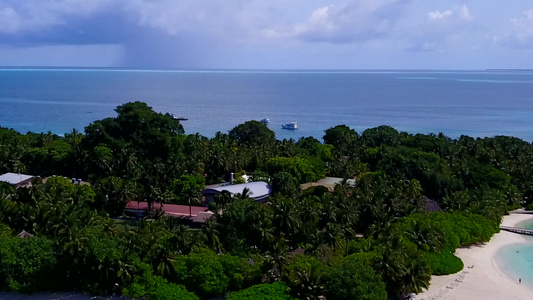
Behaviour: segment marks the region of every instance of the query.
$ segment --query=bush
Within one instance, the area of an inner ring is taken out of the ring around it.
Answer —
[[[203,297],[220,296],[227,292],[230,283],[229,279],[224,272],[224,268],[221,263],[217,255],[211,251],[206,249],[201,249],[186,255],[178,256],[174,264],[176,280],[177,283],[186,285],[190,290]]]
[[[261,279],[263,274],[261,270],[262,262],[260,257],[255,257],[255,259],[239,257],[227,254],[218,255],[218,258],[223,267],[225,275],[230,279],[229,291],[237,291],[252,286],[252,285],[261,283]]]
[[[51,240],[40,238],[34,238],[22,239],[4,236],[0,240],[0,289],[6,289],[11,291],[28,293],[49,288],[51,283],[50,279],[56,277],[52,273],[55,268],[56,259]]]
[[[329,289],[327,297],[329,299],[340,300],[344,299],[349,300],[368,300],[387,299],[387,294],[384,283],[380,276],[376,274],[374,270],[368,265],[363,262],[355,255],[350,255],[343,260],[340,264],[333,268],[328,277]]]
[[[227,300],[247,300],[251,299],[258,300],[289,300],[294,299],[289,294],[289,289],[283,282],[277,282],[272,284],[261,284],[253,286],[247,289],[236,292],[231,293],[227,298]]]
[[[286,281],[291,289],[292,294],[305,299],[314,299],[324,294],[326,286],[326,275],[330,269],[327,265],[323,263],[314,257],[301,255],[297,255],[292,258],[291,263],[285,267],[285,275]]]
[[[465,267],[461,259],[457,257],[449,250],[444,250],[437,253],[433,252],[429,252],[425,253],[426,260],[431,270],[432,275],[447,275],[456,273],[460,271]]]
[[[325,177],[325,163],[318,158],[308,157],[302,157],[296,156],[294,157],[277,157],[269,159],[266,164],[265,169],[271,176],[277,173],[286,172],[290,174],[300,184],[309,182],[313,182]]]
[[[140,259],[136,258],[133,264],[138,273],[133,282],[122,290],[122,294],[127,297],[134,298],[140,298],[144,297],[150,300],[171,300],[175,299],[192,300],[198,300],[199,298],[195,295],[187,291],[183,286],[167,282],[164,278],[154,275],[151,267],[147,264],[140,261]]]

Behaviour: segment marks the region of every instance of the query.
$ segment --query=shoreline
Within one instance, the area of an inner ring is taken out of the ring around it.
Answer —
[[[412,299],[423,300],[433,300],[440,299],[444,300],[477,299],[481,300],[490,299],[528,299],[533,298],[533,289],[523,284],[518,283],[517,279],[512,278],[501,270],[495,261],[495,255],[501,248],[515,244],[522,244],[527,241],[522,235],[504,231],[500,231],[500,233],[495,234],[489,242],[481,245],[474,245],[469,247],[457,249],[455,254],[463,261],[465,268],[458,273],[449,275],[439,276],[432,276],[429,289],[425,290],[421,293],[412,297]],[[511,214],[503,218],[501,225],[508,226],[513,226],[521,222],[533,219],[533,214]]]

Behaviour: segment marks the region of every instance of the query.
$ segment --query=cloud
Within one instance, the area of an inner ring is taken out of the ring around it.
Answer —
[[[120,45],[56,45],[54,46],[43,46],[19,48],[7,47],[0,47],[0,65],[5,66],[17,66],[62,67],[98,67],[121,66],[124,48]]]
[[[471,15],[469,10],[467,6],[465,5],[461,5],[463,6],[459,6],[457,9],[458,14],[462,20],[463,19],[469,21],[473,19],[473,16]]]
[[[521,17],[517,18],[513,18],[509,20],[505,27],[499,32],[494,35],[493,39],[495,44],[509,48],[520,49],[525,49],[530,50],[533,45],[533,10],[523,11]]]
[[[450,10],[447,10],[443,12],[441,12],[437,10],[438,11],[430,12],[428,14],[428,19],[431,20],[437,20],[447,18],[453,16],[454,13]]]
[[[363,42],[381,37],[389,34],[394,28],[396,21],[402,17],[403,8],[411,1],[401,0],[392,1],[378,0],[364,0],[360,1],[348,1],[340,4],[321,7],[313,11],[305,22],[297,24],[292,28],[292,35],[301,40],[309,42],[344,43],[354,43]]]
[[[480,39],[486,39],[482,32],[487,29],[478,25],[475,21],[469,9],[466,5],[461,5],[445,10],[435,10],[427,13],[425,22],[418,24],[416,28],[412,28],[412,34],[406,36],[408,41],[405,50],[412,52],[443,52],[456,51],[459,49],[463,49],[480,47],[483,43]]]
[[[21,25],[21,21],[19,16],[15,10],[13,8],[9,7],[5,7],[1,9],[0,10],[0,33],[13,33],[18,31]]]
[[[452,10],[439,11],[439,10],[428,12],[427,16],[430,21],[449,19],[453,19],[465,21],[469,21],[473,19],[473,18],[467,6],[465,5],[461,5],[463,6],[457,6]]]
[[[530,2],[523,0],[487,7],[485,1],[473,0],[451,3],[445,0],[426,1],[422,0],[271,0],[179,0],[0,0],[0,55],[5,54],[21,63],[32,62],[39,58],[66,65],[70,59],[73,65],[79,64],[75,57],[83,58],[84,64],[97,61],[98,56],[104,57],[107,64],[143,68],[175,68],[248,67],[252,68],[329,67],[369,67],[373,64],[384,68],[388,64],[401,65],[402,56],[433,58],[445,54],[449,57],[466,52],[477,53],[498,48],[528,50],[533,44],[533,12],[529,12]],[[54,51],[65,59],[52,59]],[[90,49],[95,50],[94,59],[89,58]]]
[[[7,33],[12,34],[47,30],[54,26],[67,24],[66,20],[76,17],[85,17],[98,12],[112,8],[120,1],[116,0],[93,0],[89,1],[77,0],[27,0],[23,1],[13,0],[0,0],[0,12],[2,29],[0,29],[0,33]]]

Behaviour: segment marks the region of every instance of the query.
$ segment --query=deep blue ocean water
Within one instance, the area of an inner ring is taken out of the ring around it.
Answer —
[[[190,119],[182,123],[187,133],[199,133],[212,138],[217,131],[227,132],[235,126],[248,120],[258,120],[267,117],[271,120],[270,128],[274,130],[278,138],[313,136],[321,139],[326,128],[345,123],[360,133],[367,128],[388,124],[400,130],[412,133],[443,133],[454,138],[464,134],[477,137],[500,135],[511,135],[533,142],[533,73],[518,71],[484,71],[476,72],[456,71],[345,71],[341,72],[241,71],[163,71],[60,69],[53,70],[31,69],[2,69],[0,73],[0,126],[13,128],[20,132],[35,131],[62,134],[75,128],[81,130],[95,120],[116,115],[113,108],[123,103],[137,100],[146,102],[158,112],[170,112]],[[281,130],[281,124],[297,120],[300,129],[296,131]]]

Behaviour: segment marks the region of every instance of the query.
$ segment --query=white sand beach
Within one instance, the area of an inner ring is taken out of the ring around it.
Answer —
[[[420,294],[416,295],[413,299],[422,300],[434,300],[438,299],[447,300],[462,300],[466,299],[473,300],[501,299],[508,300],[517,299],[515,300],[533,299],[533,290],[518,282],[518,278],[511,278],[500,271],[494,260],[494,256],[500,248],[512,244],[525,242],[524,237],[518,234],[502,231],[497,234],[487,243],[483,245],[466,248],[457,249],[456,255],[463,260],[465,267],[462,271],[456,274],[444,276],[432,276],[431,285],[429,289]],[[509,226],[513,226],[522,221],[533,219],[533,215],[529,214],[512,214],[503,218],[502,225]]]

